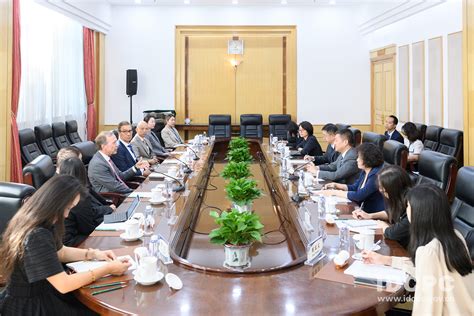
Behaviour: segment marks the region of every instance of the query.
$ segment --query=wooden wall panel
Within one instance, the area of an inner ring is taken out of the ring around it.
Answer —
[[[447,126],[450,128],[459,129],[463,129],[463,90],[462,59],[462,31],[448,35],[447,41],[448,45],[448,52],[447,61],[448,65],[447,84],[447,94],[448,105],[447,103],[448,115]]]
[[[410,67],[409,46],[405,45],[398,48],[399,58],[399,67],[398,88],[399,97],[398,95],[399,105],[398,109],[399,121],[406,122],[410,120],[410,72]]]
[[[428,107],[429,119],[429,124],[432,125],[443,126],[443,51],[442,36],[428,40],[428,67],[429,77],[427,78],[428,84],[428,89],[429,103]]]
[[[474,166],[474,0],[464,0],[463,13],[464,28],[463,37],[463,61],[464,95],[464,161],[465,165]]]
[[[412,58],[413,62],[412,79],[412,92],[413,96],[412,113],[413,113],[412,118],[413,121],[419,123],[425,123],[425,77],[424,42],[420,42],[412,44]]]

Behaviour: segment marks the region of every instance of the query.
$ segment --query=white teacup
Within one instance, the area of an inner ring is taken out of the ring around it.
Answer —
[[[134,249],[135,261],[139,266],[142,259],[148,256],[149,252],[147,247],[138,247]]]
[[[372,250],[374,245],[375,233],[373,230],[368,230],[368,229],[360,232],[359,242],[358,244],[361,249],[370,251]]]
[[[157,257],[149,256],[142,258],[138,267],[137,272],[139,276],[143,278],[152,277],[156,274],[157,270]]]
[[[313,182],[313,176],[311,172],[305,172],[304,175],[304,184],[306,187],[311,186],[312,186]]]
[[[154,188],[151,190],[152,196],[151,194],[151,199],[155,201],[161,200],[163,197],[163,190],[160,188]]]
[[[130,237],[134,237],[139,235],[139,221],[135,219],[129,219],[125,224],[125,231],[126,235]]]

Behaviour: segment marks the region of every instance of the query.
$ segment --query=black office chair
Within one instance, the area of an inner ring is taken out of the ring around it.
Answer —
[[[269,133],[274,137],[278,137],[279,140],[287,140],[288,132],[287,124],[291,121],[291,115],[287,114],[271,114],[273,115],[269,115]]]
[[[87,142],[82,142],[73,144],[72,146],[78,148],[82,155],[82,161],[86,167],[94,155],[97,151],[97,148],[95,143],[91,141],[85,141]]]
[[[43,124],[34,128],[37,142],[40,148],[43,153],[49,156],[55,161],[57,154],[59,150],[54,141],[52,134],[52,129],[51,125],[47,124]]]
[[[24,182],[38,189],[47,181],[55,175],[55,168],[52,160],[50,156],[46,155],[41,155],[29,163],[23,168],[23,172]]]
[[[33,130],[29,128],[19,130],[19,136],[20,148],[23,165],[25,165],[33,160],[37,157],[41,155],[42,153],[36,141],[36,138]]]
[[[464,167],[459,170],[456,182],[455,197],[451,207],[454,223],[454,227],[462,234],[466,241],[472,259],[474,260],[474,187],[473,183],[474,175],[474,167],[470,166],[471,167]]]
[[[436,151],[452,156],[456,158],[460,167],[463,163],[463,132],[459,130],[451,129],[443,129],[441,132],[439,145]]]
[[[457,173],[457,162],[454,157],[437,152],[428,150],[423,150],[420,154],[418,162],[418,169],[419,173],[416,179],[416,184],[429,183],[433,184],[443,189],[452,201]]]
[[[261,114],[242,114],[240,117],[240,136],[248,138],[259,138],[259,139],[263,138],[263,129],[262,124],[263,120]]]
[[[347,128],[352,132],[353,136],[354,144],[355,147],[361,144],[362,140],[362,135],[360,130],[356,128],[351,127]]]
[[[443,128],[438,126],[427,126],[426,131],[425,138],[423,142],[424,144],[424,149],[427,150],[437,151],[437,149],[439,145],[440,139],[440,135]]]
[[[378,147],[383,152],[384,144],[387,139],[385,135],[378,134],[373,132],[364,132],[362,136],[362,143],[366,143],[367,142],[372,143]]]
[[[337,130],[347,129],[351,127],[351,125],[338,123],[337,122],[336,127],[339,129]]]
[[[388,140],[383,142],[383,154],[384,160],[386,164],[397,165],[401,167],[402,169],[406,169],[407,164],[408,152],[408,148],[403,144],[397,141],[393,140]],[[365,135],[367,133],[364,133],[364,137]]]
[[[423,142],[424,142],[426,133],[427,126],[425,124],[419,123],[414,123],[414,124],[416,127],[419,134],[419,139]]]
[[[35,188],[29,185],[15,183],[5,182],[0,182],[0,236],[4,232],[10,220],[16,213],[20,208],[25,200],[29,197],[35,192]]]
[[[214,136],[217,138],[230,138],[231,136],[231,116],[229,115],[209,115],[209,120],[208,135],[210,136]]]
[[[65,121],[66,131],[66,133],[69,140],[71,144],[82,142],[82,140],[78,133],[78,129],[77,122],[76,120]]]
[[[52,123],[52,128],[53,138],[56,144],[59,149],[70,146],[71,144],[67,137],[66,132],[66,127],[64,123],[62,122],[54,122],[56,123]]]

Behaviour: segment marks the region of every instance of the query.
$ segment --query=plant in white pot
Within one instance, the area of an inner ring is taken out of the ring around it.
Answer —
[[[211,231],[209,235],[211,243],[224,245],[225,251],[225,260],[224,265],[228,267],[243,268],[250,266],[250,260],[249,251],[253,242],[257,241],[261,242],[262,230],[264,226],[260,221],[259,216],[252,212],[240,212],[233,208],[230,212],[225,211],[220,214],[215,211],[210,211],[210,216],[214,218],[219,227]]]
[[[236,179],[232,178],[226,186],[225,189],[228,199],[233,203],[233,207],[239,211],[243,212],[252,210],[252,204],[253,200],[257,199],[262,195],[261,191],[258,187],[256,181],[251,179],[243,178]]]

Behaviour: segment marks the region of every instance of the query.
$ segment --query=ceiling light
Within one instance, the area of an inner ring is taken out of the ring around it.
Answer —
[[[235,5],[239,4],[238,3],[238,0],[232,0],[232,4]]]
[[[288,4],[287,0],[281,0],[281,4],[283,5],[287,5]]]
[[[140,4],[143,2],[140,0],[134,0],[135,4]]]
[[[189,4],[192,2],[189,0],[184,0],[184,4],[188,5]]]
[[[329,3],[329,5],[335,5],[336,4],[336,0],[330,0]]]

